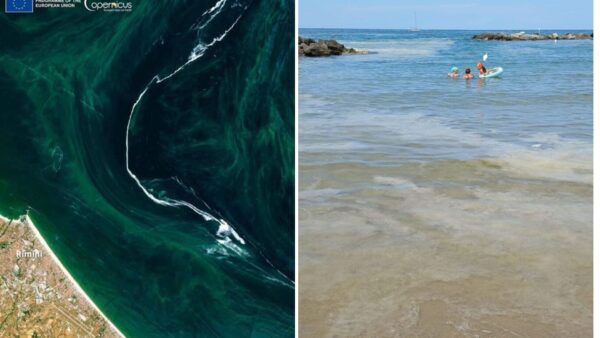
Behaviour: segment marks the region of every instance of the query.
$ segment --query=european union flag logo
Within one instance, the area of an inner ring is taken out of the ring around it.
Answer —
[[[33,4],[34,0],[5,0],[5,12],[8,13],[33,13]]]

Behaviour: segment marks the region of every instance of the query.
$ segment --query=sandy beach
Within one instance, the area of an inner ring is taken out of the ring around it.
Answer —
[[[0,303],[0,313],[4,313],[1,319],[3,327],[0,331],[7,336],[76,337],[125,337],[96,306],[53,253],[29,217],[26,215],[17,220],[13,220],[0,216],[0,237],[3,284],[0,288],[0,292],[5,295]]]

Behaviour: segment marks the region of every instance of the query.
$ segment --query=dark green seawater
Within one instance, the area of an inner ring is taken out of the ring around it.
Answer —
[[[14,218],[27,212],[50,246],[95,303],[124,334],[131,337],[293,337],[294,319],[294,1],[205,0],[137,1],[130,13],[90,12],[82,6],[72,9],[36,9],[34,14],[0,14],[0,214]]]

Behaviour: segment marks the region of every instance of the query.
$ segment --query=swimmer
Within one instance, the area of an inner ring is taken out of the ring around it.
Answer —
[[[473,74],[471,74],[471,70],[470,68],[466,68],[465,71],[465,73],[463,77],[466,81],[467,80],[473,79]]]

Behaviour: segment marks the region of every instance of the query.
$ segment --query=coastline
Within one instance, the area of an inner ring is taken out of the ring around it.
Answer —
[[[99,314],[108,325],[113,332],[115,334],[120,337],[127,338],[116,326],[98,307],[82,288],[62,263],[51,249],[39,231],[35,226],[28,214],[14,220],[0,215],[0,223],[9,222],[18,222],[26,226],[32,232],[43,248],[52,260],[59,268],[59,269],[67,278],[77,294],[84,299],[86,304]]]
[[[515,33],[493,32],[487,32],[474,35],[472,39],[476,40],[487,41],[531,41],[554,40],[593,40],[593,33],[589,34],[581,33],[567,33],[559,34],[555,32],[551,34],[541,34],[540,32],[532,33],[527,33],[524,31]]]

